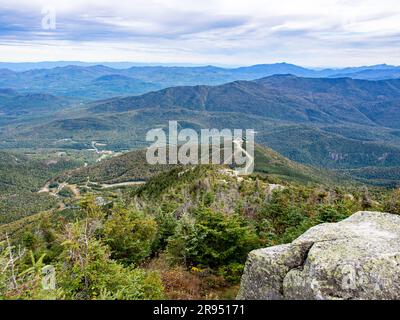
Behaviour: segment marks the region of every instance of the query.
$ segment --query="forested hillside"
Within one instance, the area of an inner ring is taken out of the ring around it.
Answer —
[[[146,181],[153,176],[161,172],[167,171],[178,166],[174,165],[151,165],[146,162],[146,150],[142,149],[126,153],[120,156],[110,158],[89,166],[67,171],[54,179],[61,182],[65,181],[71,183],[83,184],[88,181],[108,184],[125,182],[130,181]],[[306,183],[326,183],[334,181],[346,182],[345,177],[325,170],[320,170],[302,165],[289,160],[270,149],[256,144],[255,151],[255,173],[266,175],[272,179],[275,178],[288,181],[294,181]]]
[[[37,193],[44,186],[47,181],[56,175],[69,169],[82,165],[82,162],[68,157],[61,158],[56,155],[34,155],[29,156],[20,153],[16,154],[0,152],[0,224],[8,223],[43,211],[51,209],[57,206],[58,202],[56,198],[46,193]]]
[[[51,213],[44,213],[29,220],[0,227],[3,239],[6,233],[12,234],[12,243],[27,249],[15,266],[21,272],[31,270],[18,276],[13,290],[8,290],[9,268],[2,273],[4,287],[0,287],[0,295],[4,298],[112,299],[174,299],[235,298],[247,253],[252,249],[289,242],[312,226],[319,223],[338,221],[361,209],[382,210],[398,213],[399,194],[354,187],[305,186],[297,183],[270,184],[268,176],[237,177],[223,167],[207,166],[197,166],[189,168],[176,168],[152,177],[145,185],[126,189],[122,193],[100,190],[75,201],[75,206]],[[44,291],[40,285],[41,275],[35,271],[45,264],[55,266],[57,278],[57,291]],[[7,261],[6,253],[19,254],[5,243],[0,261]]]
[[[299,78],[291,75],[273,76],[251,81],[237,81],[216,86],[193,86],[173,87],[137,96],[121,97],[89,102],[76,99],[86,80],[107,96],[119,90],[138,90],[132,93],[160,88],[156,80],[165,81],[164,75],[132,68],[141,77],[135,78],[128,74],[110,74],[110,68],[97,66],[88,68],[61,68],[49,71],[31,71],[23,75],[35,77],[39,89],[45,75],[55,81],[54,91],[66,90],[72,95],[67,98],[44,94],[28,94],[6,89],[0,91],[0,107],[4,116],[0,124],[0,158],[0,265],[0,299],[222,299],[235,298],[247,255],[253,249],[290,242],[314,225],[342,220],[358,210],[378,210],[399,214],[400,194],[395,188],[399,183],[400,135],[397,106],[400,101],[400,80],[371,81],[342,79]],[[255,172],[248,176],[239,176],[236,166],[192,165],[148,165],[145,155],[146,131],[156,128],[168,129],[168,120],[177,120],[179,129],[190,128],[198,131],[203,128],[252,128],[256,131]],[[49,264],[56,270],[57,284],[56,290],[43,290],[39,270]],[[262,66],[236,71],[250,78],[257,72],[268,72]],[[76,93],[61,85],[60,80],[70,81],[70,77],[76,80]],[[212,81],[219,82],[221,70],[210,67],[206,72],[216,72]],[[174,81],[187,77],[177,67]],[[18,261],[10,268],[10,255]],[[195,77],[200,70],[193,68],[191,76]],[[308,71],[294,68],[305,76]],[[15,74],[17,84],[23,78]]]
[[[347,122],[370,125],[397,126],[394,121],[398,114],[389,115],[393,104],[400,100],[400,80],[372,81],[355,80],[343,78],[337,79],[324,79],[300,78],[289,75],[279,75],[252,81],[238,81],[218,86],[174,87],[136,97],[129,97],[101,102],[90,108],[94,112],[120,112],[137,109],[152,108],[166,109],[179,107],[189,109],[213,112],[237,112],[256,115],[268,118],[305,123],[309,122],[322,123],[342,123]],[[382,107],[385,111],[384,116],[393,121],[389,124],[382,116]]]

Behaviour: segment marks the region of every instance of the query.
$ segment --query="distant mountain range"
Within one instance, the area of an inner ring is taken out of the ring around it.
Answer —
[[[400,79],[372,81],[343,78],[307,78],[290,75],[277,75],[251,81],[237,81],[215,86],[202,85],[173,87],[135,96],[115,98],[80,104],[70,108],[64,108],[50,116],[33,121],[25,120],[21,123],[17,122],[2,129],[0,147],[5,148],[27,146],[65,148],[90,148],[91,140],[104,141],[109,148],[116,151],[144,147],[146,133],[149,129],[166,127],[169,120],[177,120],[182,128],[192,128],[196,130],[203,128],[252,128],[257,131],[256,141],[277,151],[290,159],[309,165],[340,170],[364,179],[369,176],[376,180],[382,170],[400,172],[400,139]],[[122,76],[102,76],[99,81],[117,80],[125,82],[126,78]],[[396,180],[390,177],[390,183]]]
[[[87,99],[98,99],[116,96],[138,95],[151,91],[174,86],[199,85],[216,85],[239,80],[253,80],[277,74],[289,74],[301,77],[310,77],[317,78],[322,77],[339,78],[346,77],[356,79],[375,80],[394,79],[400,77],[400,67],[385,65],[381,65],[339,69],[329,69],[319,70],[309,69],[290,64],[284,63],[256,65],[247,67],[231,68],[224,68],[212,66],[192,67],[160,66],[132,66],[128,68],[114,68],[109,66],[127,67],[128,63],[100,65],[91,65],[76,62],[72,65],[61,63],[43,63],[36,65],[30,64],[19,65],[0,63],[0,88],[9,88],[23,92],[36,92]],[[55,65],[62,65],[53,68],[49,68]],[[37,70],[37,66],[43,67]]]
[[[89,109],[93,112],[122,112],[136,109],[153,108],[167,109],[179,107],[198,111],[219,112],[238,112],[273,119],[291,121],[299,123],[339,124],[348,122],[367,125],[400,128],[400,116],[398,112],[400,104],[400,80],[369,81],[344,78],[333,79],[321,78],[301,78],[290,75],[277,75],[253,81],[237,81],[217,86],[194,86],[174,87],[138,96],[108,100],[97,104]]]
[[[42,61],[40,62],[0,62],[0,69],[8,69],[14,71],[19,72],[37,69],[50,69],[58,67],[64,67],[73,65],[75,66],[88,67],[92,66],[101,65],[112,68],[119,69],[125,69],[137,66],[180,66],[185,67],[194,66],[194,64],[189,64],[181,63],[183,64],[169,63],[151,63],[129,62],[125,61],[115,62],[93,62],[71,61]]]
[[[167,126],[168,120],[178,120],[181,127],[197,129],[206,128],[254,128],[257,132],[256,141],[273,149],[291,159],[305,164],[344,171],[360,179],[372,179],[379,184],[393,183],[400,178],[400,80],[396,78],[398,67],[383,65],[340,69],[312,70],[284,63],[227,69],[213,66],[195,67],[136,66],[126,69],[116,69],[101,65],[91,66],[68,66],[17,72],[0,68],[0,148],[90,148],[91,140],[104,141],[110,149],[116,151],[142,147],[146,146],[145,135],[149,129]],[[388,77],[393,79],[375,80]],[[381,181],[380,175],[387,177]]]
[[[13,119],[23,119],[20,117],[33,116],[37,116],[41,117],[47,114],[52,114],[68,106],[73,103],[73,99],[67,99],[49,94],[37,93],[20,93],[10,89],[0,89],[0,123],[5,123]]]

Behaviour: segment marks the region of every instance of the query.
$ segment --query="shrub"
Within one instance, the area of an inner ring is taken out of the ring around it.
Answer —
[[[160,209],[155,215],[155,220],[157,224],[157,233],[154,241],[152,247],[152,251],[156,253],[163,251],[166,247],[169,239],[175,232],[177,225],[177,220],[172,212],[166,212]]]
[[[65,188],[61,189],[58,193],[61,197],[70,198],[74,196],[74,194],[70,188],[68,187],[63,187]]]
[[[220,267],[218,270],[218,274],[222,276],[227,281],[232,284],[236,284],[239,283],[244,269],[244,264],[238,263],[232,263],[225,266]]]
[[[247,253],[259,245],[255,231],[244,222],[244,220],[237,215],[226,215],[220,212],[215,212],[206,208],[200,208],[195,213],[195,222],[191,225],[185,221],[181,221],[185,224],[179,228],[169,243],[168,248],[169,253],[183,259],[186,265],[209,267],[213,268],[235,262],[243,263],[247,257]]]
[[[125,263],[138,263],[151,254],[151,249],[156,236],[157,228],[156,221],[152,218],[139,211],[117,207],[112,210],[112,214],[104,224],[104,242],[109,245],[112,251],[112,257]]]
[[[161,299],[163,296],[163,289],[160,277],[157,273],[151,272],[149,273],[137,268],[125,267],[110,258],[109,248],[94,238],[94,228],[92,222],[86,218],[86,220],[67,225],[63,245],[64,249],[61,255],[57,273],[59,276],[57,280],[63,289],[67,299]]]

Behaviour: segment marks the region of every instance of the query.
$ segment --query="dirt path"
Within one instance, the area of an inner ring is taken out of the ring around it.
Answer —
[[[100,152],[96,145],[96,141],[92,141],[91,146],[92,144],[92,147],[98,155],[99,153],[100,155]]]
[[[244,175],[251,173],[250,170],[250,168],[254,167],[254,157],[252,156],[242,147],[243,142],[244,141],[235,139],[233,142],[240,150],[242,152],[245,154],[248,160],[250,159],[250,161],[246,161],[246,165],[243,169],[237,170],[238,172],[238,174],[246,174]]]
[[[126,186],[137,185],[142,185],[146,183],[145,181],[133,181],[129,182],[125,182],[112,184],[100,184],[100,186],[104,189],[118,187]]]
[[[51,182],[47,182],[38,192],[39,193],[48,193],[53,196],[56,197],[58,197],[57,193],[55,193],[50,191],[50,190],[49,186]],[[60,190],[56,191],[58,192]]]
[[[81,196],[79,188],[77,185],[73,184],[69,185],[68,183],[67,187],[68,186],[76,198],[80,198]]]
[[[236,151],[236,154],[244,153],[245,154],[247,159],[245,167],[240,167],[233,171],[235,171],[237,175],[244,175],[251,174],[254,164],[254,157],[249,154],[247,150],[246,150],[242,147],[243,141],[242,139],[235,139],[231,141],[236,147],[234,151]],[[223,150],[224,152],[225,148],[219,149],[211,152],[210,159],[213,159],[214,154],[220,154]],[[231,155],[228,159],[224,159],[224,161],[227,161],[235,159],[235,153],[230,148]],[[201,156],[203,157],[203,153]],[[205,156],[208,157],[208,155]]]
[[[39,193],[50,193],[49,187],[50,183],[51,182],[47,182],[38,192]]]
[[[57,211],[61,211],[65,209],[66,208],[66,204],[65,206],[64,202],[60,201],[59,203],[59,207],[55,210]]]
[[[59,197],[58,193],[63,189],[66,187],[69,187],[75,196],[78,197],[80,196],[80,192],[78,187],[76,186],[78,185],[71,185],[65,182],[58,185],[55,192],[51,191],[49,187],[51,183],[51,181],[49,181],[37,192],[40,193],[48,193],[53,196],[58,197]]]

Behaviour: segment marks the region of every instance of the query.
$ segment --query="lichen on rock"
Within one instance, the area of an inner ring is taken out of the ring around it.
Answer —
[[[372,212],[359,212],[338,223],[325,223],[312,228],[291,243],[253,251],[249,254],[237,299],[389,299],[400,299],[400,216],[388,213]]]

